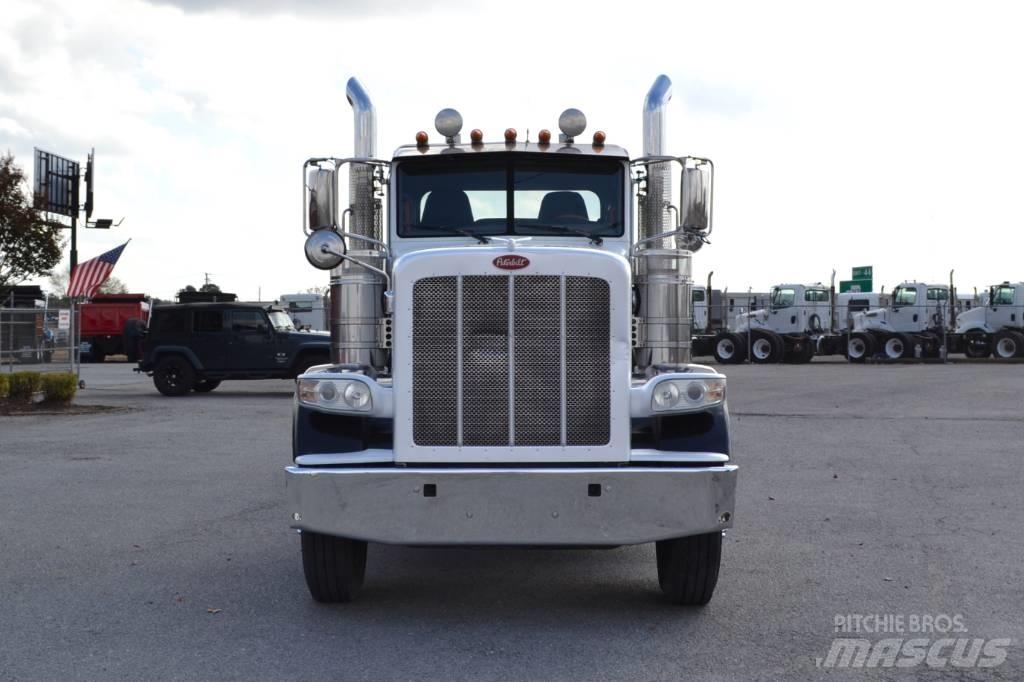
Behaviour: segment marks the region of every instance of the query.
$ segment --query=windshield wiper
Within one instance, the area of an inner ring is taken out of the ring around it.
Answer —
[[[428,231],[443,232],[447,232],[450,234],[459,234],[473,238],[479,242],[487,245],[491,241],[484,236],[467,229],[442,226],[419,224],[409,226],[413,229],[423,229]]]
[[[603,238],[585,230],[566,225],[556,224],[530,224],[519,226],[525,229],[548,229],[558,231],[565,233],[570,233],[587,238],[592,243],[599,246],[603,243]]]

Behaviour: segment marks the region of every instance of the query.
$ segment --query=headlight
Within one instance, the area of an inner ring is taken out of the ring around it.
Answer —
[[[677,412],[698,410],[724,402],[726,382],[725,378],[710,378],[706,379],[674,379],[661,381],[652,390],[652,410],[656,412],[676,411]]]
[[[310,406],[334,411],[347,412],[355,411],[364,412],[372,410],[372,397],[370,389],[364,382],[358,380],[317,378],[319,379],[299,379],[297,389],[299,402]]]

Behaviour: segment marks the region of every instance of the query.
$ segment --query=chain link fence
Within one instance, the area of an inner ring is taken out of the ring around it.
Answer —
[[[68,372],[77,373],[78,363],[77,351],[78,347],[73,331],[78,328],[78,314],[71,309],[56,309],[17,307],[0,307],[0,371],[11,373],[24,370],[52,372]]]

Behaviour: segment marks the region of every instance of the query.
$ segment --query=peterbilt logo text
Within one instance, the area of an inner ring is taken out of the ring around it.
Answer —
[[[515,255],[505,255],[495,258],[493,261],[494,266],[507,270],[515,270],[522,269],[530,265],[529,259],[523,256]]]

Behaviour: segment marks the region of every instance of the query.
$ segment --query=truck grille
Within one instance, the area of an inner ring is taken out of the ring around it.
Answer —
[[[413,288],[413,440],[420,446],[593,446],[607,444],[610,438],[610,326],[608,282],[597,277],[521,275],[517,276],[451,276],[420,279]]]

